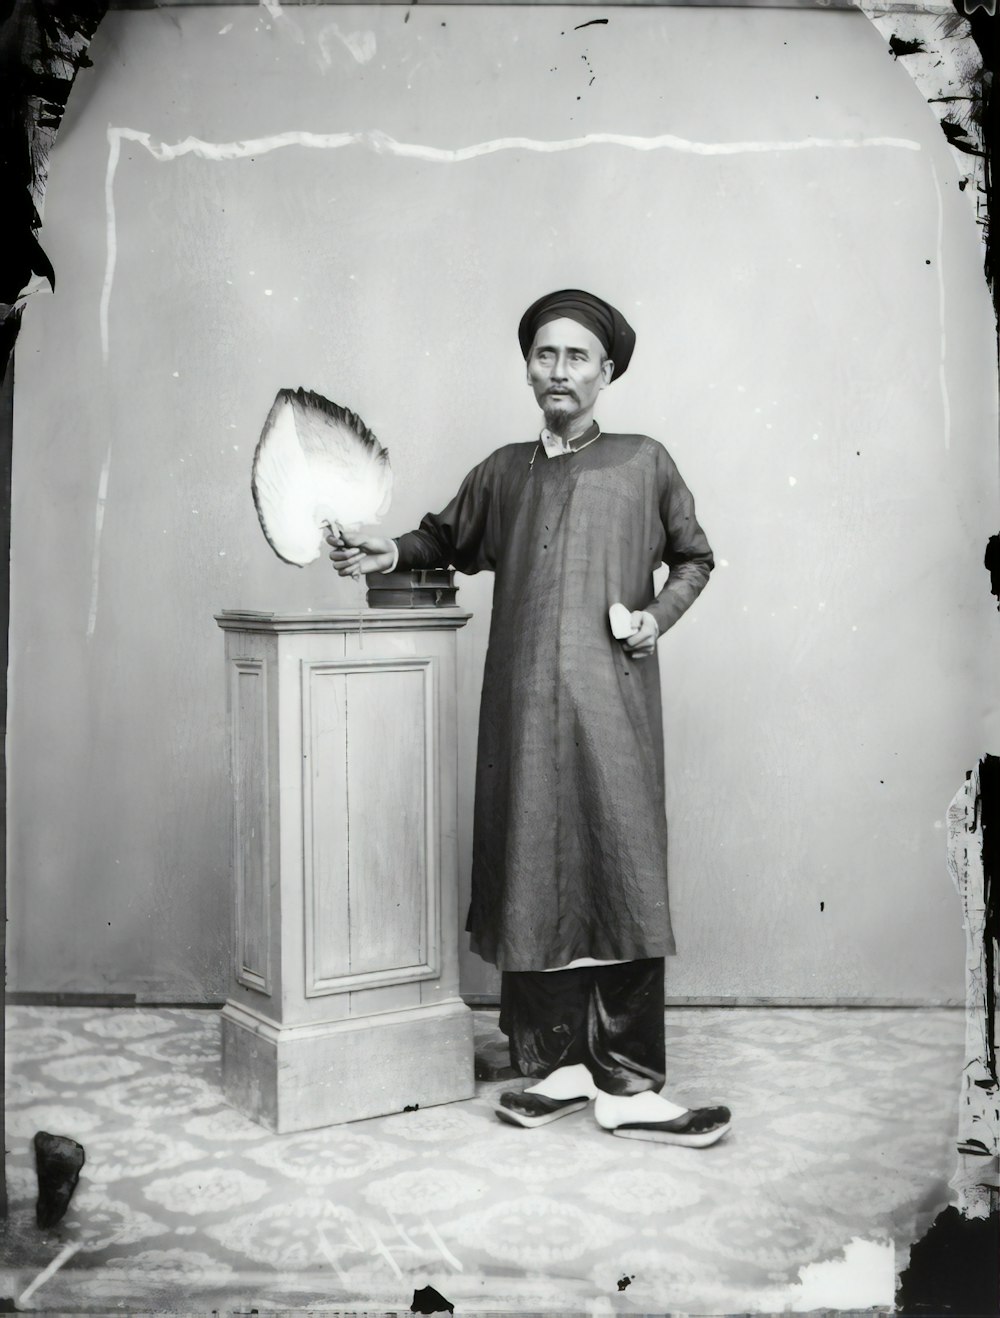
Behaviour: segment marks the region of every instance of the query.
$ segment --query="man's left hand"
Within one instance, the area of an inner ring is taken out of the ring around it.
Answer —
[[[631,614],[632,623],[637,629],[633,634],[621,642],[624,649],[632,657],[637,659],[650,656],[654,652],[659,633],[659,627],[653,615],[645,611],[636,611]]]

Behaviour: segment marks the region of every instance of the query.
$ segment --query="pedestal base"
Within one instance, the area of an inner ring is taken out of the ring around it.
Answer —
[[[458,999],[438,1004],[344,1021],[282,1028],[230,1001],[222,1011],[223,1083],[226,1100],[246,1116],[281,1134],[398,1112],[411,1105],[428,1106],[471,1098],[475,1092],[472,1072],[473,1022],[472,1012]]]

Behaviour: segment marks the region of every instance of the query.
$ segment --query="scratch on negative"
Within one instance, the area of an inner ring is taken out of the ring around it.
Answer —
[[[323,1224],[317,1224],[317,1229],[320,1246],[327,1259],[336,1272],[342,1285],[347,1285],[347,1280],[346,1275],[339,1265],[338,1257],[333,1250],[326,1238]]]
[[[446,1261],[458,1271],[463,1271],[463,1265],[448,1248],[445,1244],[437,1230],[429,1220],[424,1218],[424,1227],[434,1242],[442,1256]]]
[[[638,151],[671,150],[689,154],[715,156],[798,151],[886,148],[920,151],[922,146],[915,140],[886,136],[847,138],[810,137],[788,140],[705,142],[670,135],[638,136],[601,131],[570,139],[548,140],[519,137],[498,138],[458,148],[443,148],[399,141],[378,129],[325,135],[303,131],[288,131],[261,138],[214,143],[191,137],[173,144],[154,141],[148,132],[113,125],[108,127],[109,153],[105,183],[107,226],[107,257],[100,306],[101,343],[104,360],[108,362],[108,316],[117,254],[113,186],[120,158],[120,144],[124,139],[142,146],[157,162],[168,162],[190,154],[211,161],[226,161],[258,156],[293,145],[312,149],[335,149],[358,145],[379,154],[439,163],[461,163],[503,151],[562,152],[594,146],[615,146]]]
[[[77,1252],[82,1248],[82,1242],[69,1243],[24,1290],[16,1301],[18,1307],[23,1306],[38,1289],[43,1285]]]
[[[100,475],[95,513],[95,529],[92,562],[91,596],[86,635],[88,641],[93,637],[96,625],[98,605],[101,547],[111,459],[111,446],[109,442]]]

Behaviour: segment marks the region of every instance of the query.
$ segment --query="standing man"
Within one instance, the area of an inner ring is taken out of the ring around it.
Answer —
[[[509,1036],[514,1066],[537,1083],[498,1098],[497,1116],[524,1128],[547,1123],[594,1102],[598,1125],[621,1136],[700,1146],[715,1143],[730,1127],[728,1108],[684,1109],[664,1096],[664,956],[675,951],[668,907],[661,696],[655,649],[657,639],[685,613],[707,582],[714,561],[688,490],[663,445],[641,434],[603,434],[593,416],[600,392],[628,369],[635,334],[615,307],[582,290],[562,290],[539,299],[523,314],[518,333],[529,381],[546,423],[537,440],[503,446],[474,468],[446,508],[395,540],[333,535],[331,558],[340,575],[451,566],[465,573],[493,570],[495,589],[480,713],[471,904],[467,923],[473,950],[502,971],[500,1028]],[[627,606],[633,631],[621,641],[610,630],[608,610],[616,602]],[[663,562],[670,568],[666,586],[654,597],[651,575]]]

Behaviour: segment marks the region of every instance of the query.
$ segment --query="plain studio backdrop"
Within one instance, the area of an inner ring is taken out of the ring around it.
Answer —
[[[586,286],[620,306],[638,333],[632,367],[599,401],[602,428],[645,432],[665,442],[693,491],[719,565],[704,595],[659,646],[665,702],[671,888],[679,955],[667,963],[669,1000],[945,1003],[964,999],[961,906],[946,874],[946,809],[969,767],[1000,742],[989,696],[1000,658],[982,551],[997,523],[996,346],[974,212],[936,119],[877,31],[855,11],[418,7],[175,8],[111,13],[100,27],[53,156],[42,234],[59,282],[29,305],[16,357],[10,734],[10,989],[129,994],[151,1001],[222,999],[230,950],[230,812],[222,635],[212,617],[222,607],[287,612],[355,608],[359,595],[322,560],[301,571],[278,562],[260,531],[249,490],[252,451],[277,389],[305,385],[357,411],[391,451],[397,494],[381,532],[398,534],[447,502],[470,467],[501,444],[533,437],[539,425],[514,333],[524,306],[553,287]],[[487,575],[458,580],[474,621],[460,635],[459,855],[468,885],[477,712],[492,588]],[[495,992],[494,972],[464,951],[463,992]],[[197,153],[162,152],[192,136],[208,144]]]

